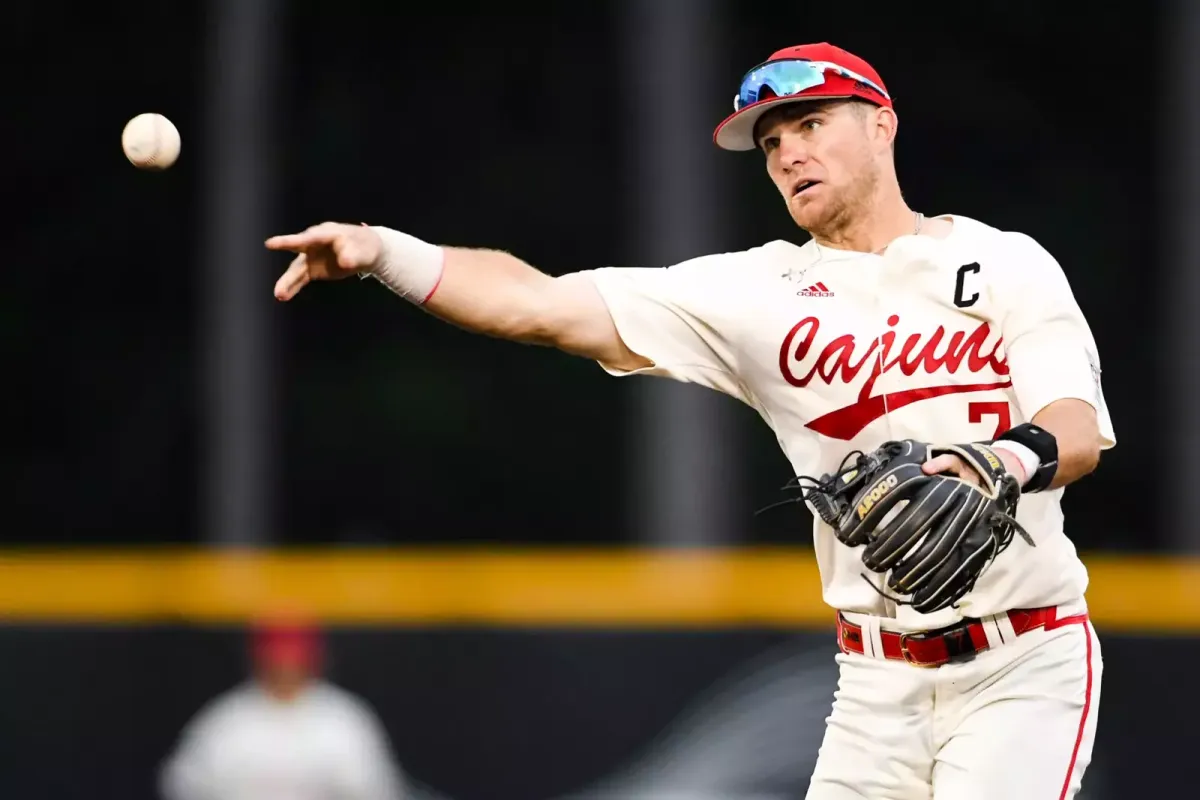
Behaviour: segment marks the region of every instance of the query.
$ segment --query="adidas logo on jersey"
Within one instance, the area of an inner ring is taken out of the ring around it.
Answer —
[[[834,296],[834,292],[830,290],[821,281],[797,292],[797,295],[803,297],[830,297]]]

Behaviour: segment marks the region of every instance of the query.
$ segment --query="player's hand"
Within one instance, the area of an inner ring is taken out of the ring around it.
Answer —
[[[982,487],[982,480],[977,470],[971,467],[961,457],[951,454],[942,454],[924,463],[921,468],[925,474],[950,474],[976,486]],[[1022,485],[1025,481],[1025,473],[1024,468],[1016,456],[1003,450],[997,448],[993,451],[1000,458],[1008,472],[1016,476]]]
[[[359,225],[327,222],[309,228],[300,233],[272,237],[265,242],[269,250],[293,252],[297,254],[288,268],[275,284],[274,296],[281,301],[291,300],[307,283],[316,280],[339,280],[373,268],[380,256],[383,245],[378,234],[366,225]]]

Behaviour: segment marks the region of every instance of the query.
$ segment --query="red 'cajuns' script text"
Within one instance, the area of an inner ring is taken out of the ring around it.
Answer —
[[[815,379],[829,385],[838,382],[850,385],[867,366],[868,372],[855,403],[810,421],[805,427],[832,438],[850,440],[883,414],[921,400],[945,395],[1005,388],[1011,385],[1007,360],[1001,353],[1002,338],[984,349],[991,332],[990,325],[985,321],[970,333],[958,331],[948,335],[945,326],[938,326],[929,337],[919,333],[909,334],[897,348],[897,333],[892,329],[869,341],[864,351],[858,354],[854,335],[848,334],[836,337],[823,347],[813,360],[809,359],[820,328],[820,320],[808,316],[796,324],[785,337],[780,350],[779,367],[784,379],[794,387],[805,388]],[[872,392],[880,375],[897,370],[908,377],[921,372],[933,375],[943,370],[952,375],[958,373],[961,367],[971,374],[987,373],[1004,379],[983,383],[954,383],[905,390],[872,397]],[[899,315],[891,315],[886,322],[890,328],[899,324]]]

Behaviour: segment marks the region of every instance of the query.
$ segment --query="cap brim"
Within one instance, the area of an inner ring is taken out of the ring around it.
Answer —
[[[747,151],[756,149],[757,145],[754,139],[754,127],[763,114],[770,109],[784,104],[829,99],[846,99],[854,95],[843,94],[810,94],[771,98],[760,101],[735,112],[720,123],[714,133],[714,143],[720,148],[733,151]]]

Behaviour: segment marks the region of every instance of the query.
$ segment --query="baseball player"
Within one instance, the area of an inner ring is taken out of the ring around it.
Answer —
[[[425,311],[469,331],[554,348],[592,360],[613,376],[652,375],[693,383],[727,394],[753,407],[773,429],[798,477],[798,495],[814,511],[814,540],[825,600],[837,613],[839,682],[808,798],[999,800],[1074,797],[1091,757],[1101,682],[1101,652],[1084,604],[1087,574],[1063,528],[1062,488],[1091,472],[1116,439],[1101,390],[1099,361],[1093,336],[1059,264],[1035,239],[959,215],[924,215],[905,204],[892,159],[899,121],[886,85],[867,61],[824,42],[782,49],[743,76],[731,115],[715,128],[715,145],[731,151],[757,151],[794,222],[812,237],[805,245],[776,240],[748,250],[699,257],[667,268],[601,268],[552,278],[504,251],[439,246],[390,228],[328,223],[266,241],[268,248],[297,254],[274,288],[287,301],[311,281],[370,275]]]
[[[159,776],[160,796],[165,800],[404,800],[407,795],[405,774],[392,755],[386,731],[364,700],[324,679],[320,674],[323,648],[319,632],[306,622],[272,620],[257,625],[250,638],[255,677],[215,697],[188,723],[175,748],[164,763]]]

